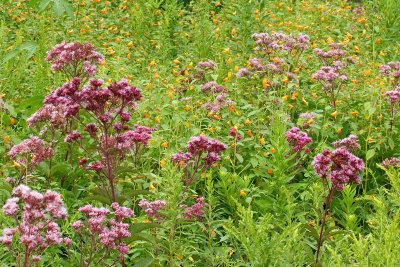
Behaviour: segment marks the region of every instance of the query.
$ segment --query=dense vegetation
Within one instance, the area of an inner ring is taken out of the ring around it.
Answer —
[[[397,18],[400,8],[397,0],[367,1],[280,1],[252,0],[198,1],[176,0],[165,1],[45,0],[3,0],[0,4],[0,94],[0,162],[0,230],[0,266],[351,266],[400,266],[400,171],[400,106],[400,23]]]

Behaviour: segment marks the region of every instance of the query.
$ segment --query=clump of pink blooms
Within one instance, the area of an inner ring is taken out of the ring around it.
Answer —
[[[307,134],[307,133],[300,131],[300,129],[296,127],[294,127],[285,132],[284,135],[289,143],[293,151],[298,155],[301,153],[306,145],[312,142],[312,140]],[[308,146],[305,150],[305,154],[310,152],[310,148]]]
[[[219,86],[216,82],[212,81],[204,84],[201,88],[202,92],[205,93],[209,93],[209,92],[213,94],[218,93],[219,93],[225,90],[225,87],[221,86]]]
[[[18,163],[26,167],[28,171],[31,171],[33,167],[37,165],[41,162],[53,156],[53,148],[46,146],[45,142],[38,137],[32,135],[31,137],[12,147],[8,154],[10,157]]]
[[[358,148],[357,140],[357,136],[353,135],[347,138],[334,143],[336,150],[332,151],[325,149],[322,153],[315,156],[312,165],[315,169],[315,174],[321,177],[325,183],[328,178],[331,182],[333,190],[343,190],[346,184],[360,184],[361,180],[359,175],[364,169],[364,161],[351,153]]]
[[[240,141],[243,137],[243,136],[237,133],[237,129],[234,127],[232,127],[229,132],[229,136],[230,136],[234,137],[236,142]]]
[[[201,198],[197,198],[196,201],[197,203],[189,207],[186,205],[185,204],[181,205],[181,208],[183,208],[184,215],[183,218],[186,219],[194,219],[201,220],[203,215],[205,212],[205,208],[206,208],[210,207],[208,203],[204,203],[204,199],[202,196]]]
[[[209,139],[203,135],[191,137],[186,148],[189,151],[185,153],[181,151],[172,156],[171,161],[177,165],[179,170],[181,170],[183,174],[182,180],[187,183],[184,193],[190,184],[195,181],[198,177],[208,169],[212,167],[212,165],[216,163],[220,160],[220,156],[222,152],[227,149],[227,146],[223,143],[215,139]]]
[[[284,80],[298,82],[297,75],[292,71],[298,67],[299,61],[303,52],[308,49],[308,45],[310,41],[309,36],[301,33],[297,35],[287,35],[282,32],[270,33],[255,33],[251,36],[255,41],[256,46],[255,49],[264,58],[251,58],[249,61],[249,68],[245,68],[239,69],[236,75],[238,78],[243,77],[248,78],[252,75],[256,75],[267,80],[268,87],[267,90],[279,86],[279,83],[272,82],[278,78],[275,76],[283,76]]]
[[[86,78],[95,73],[83,67],[90,63],[89,69],[95,68],[104,58],[94,50],[94,46],[87,44],[82,45],[78,43],[68,44],[64,42],[49,52],[48,60],[53,61],[56,70],[60,70],[68,73],[69,67],[82,66],[82,70],[78,68],[73,72],[73,78],[44,98],[44,103],[50,104],[60,108],[63,116],[69,120],[74,127],[69,129],[64,141],[79,146],[89,156],[78,163],[83,167],[87,164],[87,169],[96,171],[104,186],[103,190],[115,203],[115,191],[114,187],[115,177],[114,171],[122,161],[131,154],[134,159],[135,167],[151,137],[152,129],[146,127],[135,125],[135,130],[130,130],[129,124],[131,117],[137,106],[137,101],[142,101],[141,89],[130,85],[126,79],[113,83],[105,87],[103,81],[99,79],[92,79],[85,85]],[[93,142],[86,142],[87,137],[91,138]]]
[[[28,127],[32,128],[32,127],[36,126],[40,123],[45,122],[49,122],[49,126],[55,129],[59,129],[63,127],[65,123],[65,119],[62,115],[61,111],[55,106],[51,104],[47,104],[37,110],[34,114],[33,114],[27,120]]]
[[[148,217],[149,217],[152,221],[155,217],[158,221],[162,219],[162,217],[159,213],[159,210],[163,209],[167,204],[167,202],[165,201],[157,200],[152,202],[148,202],[146,199],[142,199],[139,203],[139,205],[144,211]]]
[[[230,99],[226,99],[226,94],[227,93],[223,92],[222,93],[216,96],[213,101],[208,101],[204,104],[202,106],[210,112],[217,112],[228,107],[233,105],[233,101]]]
[[[390,135],[392,134],[392,130],[394,121],[394,117],[397,112],[396,106],[400,105],[400,87],[399,83],[400,73],[400,62],[390,62],[386,65],[381,65],[380,68],[380,72],[386,76],[393,78],[392,81],[392,90],[386,92],[385,95],[389,100],[391,105],[390,112]]]
[[[78,42],[72,43],[68,43],[64,40],[62,43],[58,44],[51,50],[47,52],[46,62],[47,61],[52,63],[52,69],[64,72],[64,74],[71,79],[75,77],[87,78],[96,74],[97,67],[95,66],[102,63],[104,58],[103,55],[97,52],[95,47],[91,44],[87,43],[82,44]]]
[[[390,165],[391,166],[399,168],[400,166],[400,159],[396,158],[392,158],[388,159],[385,159],[381,164],[384,168],[388,169]]]
[[[132,210],[122,206],[115,202],[110,205],[113,213],[108,209],[103,207],[99,208],[94,207],[90,205],[83,206],[77,210],[84,215],[85,219],[83,221],[79,220],[71,224],[77,233],[82,243],[91,248],[82,250],[82,259],[87,266],[97,258],[96,265],[110,255],[113,250],[119,251],[118,259],[123,260],[124,255],[129,254],[129,247],[121,240],[124,238],[130,237],[129,224],[122,222],[126,219],[131,218],[134,214]]]
[[[199,62],[197,66],[196,67],[196,68],[201,69],[213,69],[217,68],[217,66],[213,61],[210,61],[206,62]]]
[[[3,229],[3,235],[0,240],[9,250],[11,255],[15,260],[18,266],[22,266],[21,261],[23,261],[23,266],[27,266],[31,260],[36,261],[40,260],[40,255],[50,246],[55,246],[59,245],[63,242],[70,243],[70,238],[63,239],[59,227],[55,220],[65,220],[67,216],[67,212],[60,196],[57,192],[52,191],[48,191],[44,194],[33,191],[27,186],[21,184],[12,191],[15,197],[8,199],[6,203],[3,207],[4,214],[14,219],[16,224],[15,228],[7,228]],[[18,241],[17,245],[12,241]],[[22,209],[19,208],[22,204]]]
[[[399,84],[400,72],[400,62],[390,62],[386,65],[381,65],[380,68],[380,72],[385,75],[394,78],[392,83],[393,87],[395,87]]]

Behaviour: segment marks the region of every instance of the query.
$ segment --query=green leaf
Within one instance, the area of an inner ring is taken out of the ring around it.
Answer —
[[[137,197],[139,195],[153,194],[154,193],[148,190],[132,190],[130,191],[129,191],[123,194],[124,197],[130,198]]]
[[[155,228],[158,228],[163,227],[159,224],[155,223],[136,223],[130,226],[129,232],[133,235],[142,232],[144,230]]]
[[[366,154],[366,160],[368,160],[372,158],[375,154],[375,150],[371,149],[372,150],[368,150]]]
[[[154,259],[155,258],[147,258],[139,260],[137,263],[135,263],[134,267],[145,267],[149,266],[153,263]]]
[[[39,4],[38,10],[39,8],[38,13],[39,13],[43,12],[49,5],[52,0],[42,0]]]
[[[86,197],[82,200],[85,202],[85,201],[89,201],[96,200],[104,204],[112,205],[111,204],[111,200],[105,196],[101,195],[91,195]]]
[[[392,138],[389,138],[388,143],[391,150],[395,149],[394,148],[394,142]]]
[[[243,158],[240,154],[236,154],[236,156],[239,162],[242,163],[243,163]]]

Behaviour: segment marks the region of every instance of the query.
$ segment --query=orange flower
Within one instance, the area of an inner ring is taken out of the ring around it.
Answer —
[[[14,118],[11,118],[10,123],[12,126],[13,124],[14,126],[15,122]]]
[[[165,167],[165,162],[163,158],[160,162],[161,167]]]
[[[164,147],[167,148],[168,146],[168,141],[165,141],[165,142],[160,145]]]
[[[246,196],[246,192],[245,194],[244,190],[240,190],[240,196]]]
[[[272,170],[268,170],[267,172],[268,174],[272,174],[273,171]]]

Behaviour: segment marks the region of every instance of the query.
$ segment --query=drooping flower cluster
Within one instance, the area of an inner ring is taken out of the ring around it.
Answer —
[[[307,134],[307,133],[300,131],[300,129],[296,127],[294,127],[285,132],[284,135],[287,139],[293,151],[298,155],[301,153],[306,145],[312,142],[312,140]],[[308,146],[305,150],[305,154],[310,152],[310,148]]]
[[[214,139],[209,139],[203,135],[191,137],[191,141],[188,142],[187,148],[188,152],[184,153],[180,151],[174,155],[171,159],[178,167],[181,171],[183,168],[183,179],[188,185],[192,182],[198,177],[205,171],[220,160],[220,156],[223,150],[227,149],[226,145],[219,141]]]
[[[185,204],[181,205],[181,208],[183,208],[184,214],[183,218],[186,219],[193,219],[202,220],[202,217],[205,212],[205,208],[206,208],[210,207],[208,203],[204,203],[204,199],[202,196],[201,198],[197,198],[196,201],[197,203],[189,207],[186,205]]]
[[[381,164],[384,168],[388,169],[390,165],[391,166],[396,167],[396,168],[400,168],[400,159],[396,158],[392,158],[388,159],[385,159]]]
[[[110,210],[103,207],[97,208],[89,205],[79,208],[79,212],[83,213],[85,217],[85,221],[78,220],[71,224],[84,244],[89,246],[94,251],[81,251],[83,259],[89,265],[93,255],[98,256],[100,260],[105,258],[102,258],[104,250],[109,254],[113,250],[117,250],[119,253],[119,258],[122,259],[125,255],[129,253],[129,247],[121,240],[131,236],[129,230],[129,224],[121,222],[126,219],[131,218],[134,214],[132,210],[126,207],[122,207],[117,203],[114,202],[111,206],[111,209],[115,212],[111,214]],[[88,253],[91,257],[86,257]]]
[[[315,156],[312,165],[315,169],[315,174],[320,176],[324,181],[328,178],[332,184],[332,188],[339,191],[343,189],[346,184],[360,184],[361,180],[360,179],[359,173],[364,170],[364,165],[363,160],[352,154],[353,150],[359,145],[355,143],[357,137],[353,135],[347,138],[334,143],[337,149],[333,151],[327,149],[322,153]]]
[[[54,220],[66,220],[67,213],[60,195],[56,192],[52,191],[48,191],[44,194],[39,193],[22,184],[13,190],[13,195],[17,197],[9,198],[3,208],[4,214],[14,219],[17,225],[16,227],[3,229],[3,235],[0,239],[1,242],[12,250],[16,262],[24,261],[24,266],[29,263],[30,259],[36,260],[40,260],[39,256],[44,250],[50,246],[60,245],[64,241],[58,225]],[[17,238],[23,246],[12,244]],[[21,211],[19,204],[24,205]]]
[[[83,78],[87,78],[95,75],[97,69],[96,65],[102,64],[104,58],[102,54],[98,53],[95,48],[92,44],[86,43],[82,44],[78,42],[72,43],[68,43],[65,41],[59,44],[58,44],[51,50],[47,52],[46,61],[51,62],[53,70],[58,70],[64,72],[67,77],[71,78],[78,77]]]
[[[38,137],[32,135],[30,138],[23,141],[19,144],[12,147],[8,154],[8,155],[18,163],[23,165],[31,172],[32,168],[41,162],[53,156],[53,149],[45,145],[45,142]]]
[[[161,220],[162,216],[158,213],[160,209],[163,209],[167,204],[167,202],[158,200],[152,202],[148,202],[146,199],[142,199],[139,203],[139,205],[144,211],[150,219],[152,219],[156,218],[158,221]]]

